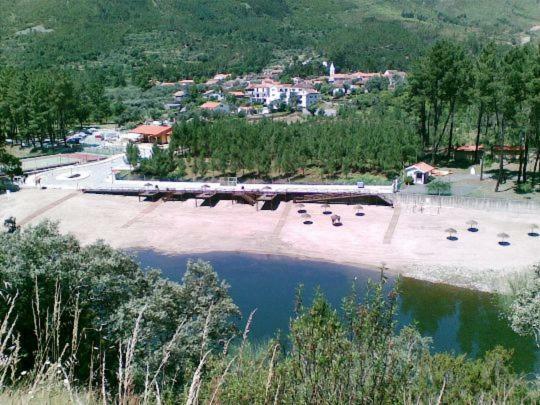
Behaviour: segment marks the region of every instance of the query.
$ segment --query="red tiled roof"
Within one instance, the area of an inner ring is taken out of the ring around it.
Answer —
[[[458,147],[454,150],[458,151],[469,152],[473,152],[476,150],[476,146],[474,145],[463,145]],[[484,148],[484,146],[483,145],[479,145],[478,148],[478,150],[483,150]]]
[[[141,125],[136,128],[130,131],[130,132],[146,136],[152,137],[156,137],[166,135],[172,133],[172,127],[168,126],[148,125]]]
[[[419,162],[415,164],[407,168],[407,169],[411,168],[415,168],[425,173],[428,173],[434,170],[435,168],[428,164],[424,162]]]
[[[220,103],[218,102],[209,101],[207,102],[206,102],[199,107],[202,109],[215,109],[219,107],[220,105]]]
[[[497,145],[492,148],[496,151],[502,151],[500,150],[507,151],[518,152],[525,149],[524,148],[523,146],[511,146],[507,145],[501,146]]]

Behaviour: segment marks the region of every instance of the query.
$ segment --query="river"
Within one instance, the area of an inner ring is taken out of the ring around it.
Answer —
[[[377,280],[380,273],[355,267],[322,262],[300,260],[286,257],[237,253],[218,253],[170,256],[149,250],[134,251],[142,266],[161,269],[164,276],[180,282],[189,258],[200,258],[210,262],[220,277],[229,283],[231,296],[246,318],[253,309],[257,309],[251,329],[251,339],[264,340],[275,336],[278,331],[286,333],[293,309],[295,293],[298,285],[303,283],[305,300],[309,302],[316,288],[320,287],[327,298],[335,307],[339,307],[343,297],[350,293],[352,283],[356,283],[359,288],[364,287],[368,279]],[[540,372],[540,353],[536,348],[534,339],[517,335],[512,331],[507,322],[500,314],[500,309],[495,295],[449,286],[402,278],[399,310],[397,320],[399,327],[413,323],[423,335],[433,337],[432,352],[464,353],[474,359],[498,345],[514,350],[512,361],[515,370],[521,372]],[[395,279],[390,277],[389,282],[394,283]]]

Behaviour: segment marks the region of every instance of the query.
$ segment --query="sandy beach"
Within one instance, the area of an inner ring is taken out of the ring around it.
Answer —
[[[135,197],[84,194],[78,191],[25,189],[19,192],[0,196],[0,218],[15,216],[22,227],[36,224],[45,219],[59,221],[61,232],[72,233],[85,244],[101,239],[115,247],[125,249],[150,249],[169,254],[186,254],[222,251],[285,255],[306,259],[329,261],[373,269],[384,263],[391,272],[420,279],[488,291],[505,290],[516,274],[528,271],[533,264],[540,262],[540,238],[528,237],[530,223],[538,222],[538,213],[491,212],[456,208],[427,208],[421,213],[409,206],[393,208],[376,206],[366,206],[362,217],[355,216],[353,207],[345,205],[332,205],[330,210],[342,217],[343,226],[335,228],[317,203],[305,206],[312,217],[313,225],[304,225],[293,203],[283,203],[274,211],[258,211],[252,206],[222,201],[213,207],[203,206],[196,207],[194,199],[183,202],[141,202]],[[510,246],[499,246],[497,234],[503,232],[510,234]],[[444,232],[449,226],[458,230],[457,241],[448,241]],[[466,222],[471,219],[479,222],[479,233],[468,232]]]

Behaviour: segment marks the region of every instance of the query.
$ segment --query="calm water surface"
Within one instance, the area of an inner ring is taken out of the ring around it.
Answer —
[[[185,270],[187,260],[199,258],[210,261],[220,277],[230,283],[230,294],[246,318],[253,309],[257,308],[251,331],[251,338],[263,340],[274,337],[278,331],[287,332],[289,320],[293,310],[295,292],[298,285],[303,283],[305,302],[309,302],[316,288],[320,287],[330,302],[336,307],[340,306],[342,298],[349,293],[352,283],[356,282],[359,287],[364,286],[368,279],[377,280],[379,273],[354,267],[322,262],[306,261],[276,256],[224,253],[170,256],[150,251],[134,252],[144,267],[160,268],[166,277],[179,282]],[[440,352],[464,353],[475,358],[498,345],[514,350],[513,363],[516,370],[525,372],[540,371],[540,353],[536,349],[533,339],[519,336],[511,330],[506,320],[502,319],[494,295],[404,278],[402,282],[400,304],[397,320],[400,326],[414,323],[422,334],[433,338],[433,351]]]

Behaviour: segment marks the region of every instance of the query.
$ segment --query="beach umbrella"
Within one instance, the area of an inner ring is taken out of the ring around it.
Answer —
[[[304,213],[306,212],[305,207],[305,205],[301,203],[297,204],[296,203],[297,210],[298,208],[297,212],[300,213]]]
[[[210,185],[206,184],[205,184],[201,186],[201,188],[205,188],[206,189],[212,187]]]
[[[323,213],[329,213],[330,205],[327,203],[325,203],[321,205],[321,207],[323,211]]]
[[[472,220],[472,219],[468,221],[467,220],[468,230],[471,231],[476,231],[478,226],[478,222],[476,220]]]
[[[354,208],[356,212],[355,216],[362,216],[364,215],[361,211],[365,208],[362,205],[358,204],[354,206]]]
[[[307,213],[303,213],[301,216],[304,224],[310,224],[312,223],[311,219],[311,215]]]
[[[448,228],[444,231],[449,235],[448,238],[448,239],[452,239],[456,237],[452,235],[458,234],[457,233],[457,230],[453,228]]]
[[[538,230],[540,229],[539,225],[535,224],[531,224],[530,227],[530,231],[529,235],[532,236],[538,236]]]
[[[511,236],[506,233],[502,232],[497,235],[498,238],[501,239],[501,242],[499,242],[503,244],[506,243],[506,239],[507,239]]]
[[[269,186],[266,186],[261,189],[263,190],[269,190],[273,189]]]

